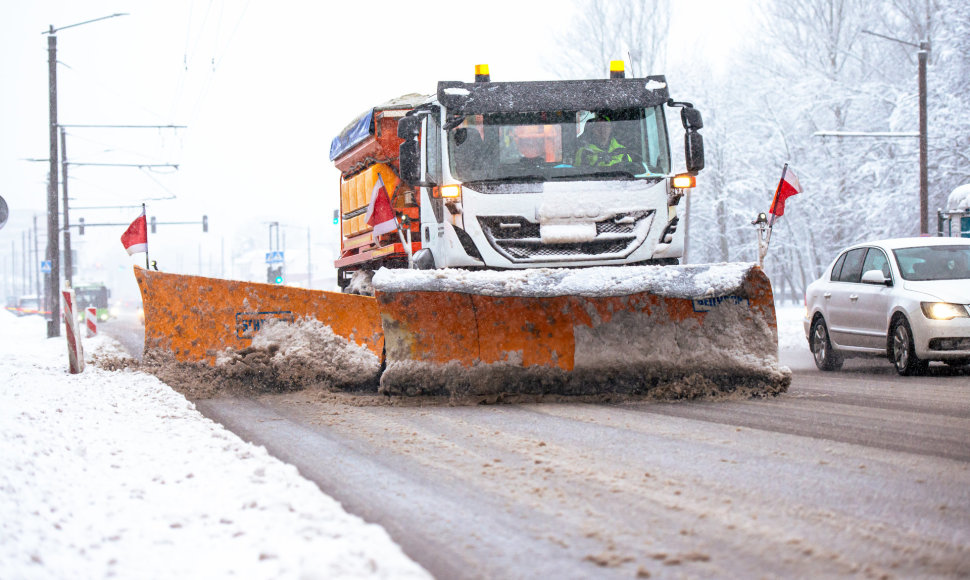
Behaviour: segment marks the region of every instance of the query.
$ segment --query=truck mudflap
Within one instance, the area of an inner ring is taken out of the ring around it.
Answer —
[[[753,264],[721,264],[698,266],[603,267],[584,269],[540,269],[511,272],[442,270],[438,271],[381,271],[373,279],[385,338],[386,358],[379,391],[391,395],[446,395],[454,399],[473,398],[495,399],[515,395],[642,395],[652,391],[669,396],[687,397],[728,392],[773,394],[785,391],[790,382],[790,370],[779,366],[776,319],[770,283],[762,270]]]
[[[376,301],[370,297],[258,283],[173,274],[148,270],[135,266],[134,272],[142,293],[145,321],[145,354],[150,357],[173,358],[178,362],[215,364],[217,357],[228,351],[241,351],[251,346],[253,338],[267,323],[278,320],[294,322],[304,318],[314,319],[330,327],[334,334],[370,351],[379,360],[382,356],[384,340]]]

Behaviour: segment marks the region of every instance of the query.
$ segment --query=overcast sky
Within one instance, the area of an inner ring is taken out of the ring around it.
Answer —
[[[438,80],[473,80],[473,64],[489,63],[493,80],[550,80],[556,55],[555,30],[568,25],[575,11],[570,2],[499,0],[487,2],[392,2],[340,3],[244,0],[154,0],[141,2],[49,0],[7,3],[0,26],[0,123],[5,137],[0,142],[0,194],[17,213],[0,233],[0,254],[9,254],[10,242],[34,212],[45,212],[47,163],[27,161],[48,157],[47,27],[58,28],[117,13],[129,14],[58,32],[58,112],[60,124],[187,125],[187,130],[66,128],[69,163],[177,164],[179,170],[69,165],[71,206],[137,205],[147,200],[150,214],[163,221],[197,221],[208,214],[211,231],[203,236],[200,226],[160,226],[149,247],[163,269],[197,273],[199,263],[217,273],[238,239],[248,233],[265,241],[268,221],[287,223],[287,249],[306,246],[306,225],[313,224],[315,262],[336,242],[337,230],[331,225],[339,175],[328,159],[330,141],[337,132],[368,107],[408,92],[433,93]],[[721,29],[729,11],[749,2],[697,2],[675,2],[683,13],[672,25],[672,38],[710,38],[703,31]],[[90,228],[83,238],[73,237],[82,259],[115,269],[144,261],[142,255],[129,258],[118,243],[118,227]],[[92,223],[130,220],[138,210],[79,210],[71,215]],[[710,54],[724,55],[723,44]]]

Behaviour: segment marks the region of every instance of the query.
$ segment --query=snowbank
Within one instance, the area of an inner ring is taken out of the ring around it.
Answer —
[[[248,378],[261,386],[259,390],[283,391],[303,388],[312,384],[333,388],[353,388],[377,383],[380,361],[370,350],[334,333],[330,327],[313,318],[303,317],[292,323],[281,320],[269,320],[255,336],[250,347],[240,351],[228,350],[217,357],[216,368],[235,378]]]
[[[600,267],[577,269],[529,269],[517,271],[466,271],[457,269],[421,270],[381,269],[374,275],[373,284],[376,289],[383,292],[429,291],[444,291],[497,296],[540,297],[575,295],[592,297],[599,296],[622,296],[638,292],[650,292],[678,298],[698,298],[727,295],[737,290],[746,274],[754,265],[749,263],[725,263],[717,264],[681,266],[658,266]]]
[[[45,340],[45,322],[37,316],[19,319],[0,311],[0,453],[0,578],[196,577],[425,578],[429,575],[406,557],[381,528],[349,514],[291,467],[200,415],[189,401],[152,376],[132,371],[107,372],[90,364],[82,375],[68,375],[65,338]],[[107,338],[86,341],[88,361],[98,353],[111,359],[121,351]]]

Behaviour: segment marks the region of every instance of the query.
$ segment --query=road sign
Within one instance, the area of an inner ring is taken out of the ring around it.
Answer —
[[[46,261],[41,261],[41,263],[40,268],[42,273],[50,273],[52,270],[52,262],[48,260],[44,260]]]
[[[1,195],[0,197],[0,228],[1,230],[7,221],[9,214],[9,210],[7,204]]]
[[[284,251],[273,251],[265,253],[265,260],[267,264],[282,263],[284,262]]]

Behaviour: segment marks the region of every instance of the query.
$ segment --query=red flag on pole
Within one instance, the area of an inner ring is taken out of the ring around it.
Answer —
[[[373,227],[372,237],[376,237],[383,234],[397,230],[396,214],[393,209],[386,188],[379,173],[378,178],[373,190],[364,222]]]
[[[783,173],[769,211],[768,225],[772,226],[776,219],[784,215],[785,203],[786,199],[801,192],[802,188],[797,177],[786,163],[783,169]]]
[[[147,252],[147,222],[144,208],[142,214],[132,222],[125,232],[121,235],[121,241],[129,255],[140,252]]]

